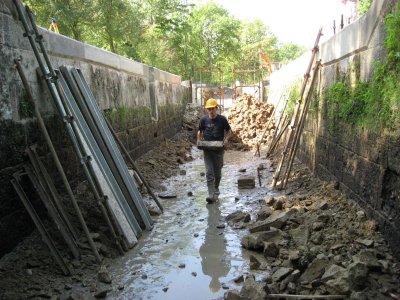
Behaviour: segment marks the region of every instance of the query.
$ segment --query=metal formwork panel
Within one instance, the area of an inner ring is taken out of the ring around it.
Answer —
[[[111,133],[92,93],[81,71],[71,67],[67,67],[67,69],[73,76],[83,96],[84,101],[86,105],[90,112],[92,119],[100,133],[111,156],[110,164],[115,164],[116,173],[113,174],[120,179],[119,184],[127,190],[128,194],[126,195],[127,199],[132,201],[144,224],[146,229],[151,229],[153,222],[145,206],[141,195],[132,177],[129,173],[127,166],[119,149]]]
[[[78,135],[82,143],[85,150],[93,159],[91,163],[104,195],[109,206],[120,227],[129,246],[132,247],[136,244],[137,238],[141,233],[141,229],[130,209],[127,207],[126,202],[121,192],[117,183],[101,153],[93,136],[91,133],[79,108],[73,99],[73,97],[60,71],[56,71],[69,108],[79,129]]]
[[[73,95],[73,99],[79,107],[83,117],[98,146],[98,147],[118,185],[127,203],[134,214],[138,222],[146,229],[151,229],[152,221],[146,209],[142,198],[128,171],[126,164],[122,157],[108,128],[104,128],[105,121],[103,116],[100,111],[94,98],[90,96],[90,91],[82,78],[72,67],[67,67],[61,66],[60,70],[64,77]]]

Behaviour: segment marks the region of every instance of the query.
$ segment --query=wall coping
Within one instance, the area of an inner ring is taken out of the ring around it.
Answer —
[[[44,43],[48,50],[50,55],[55,56],[59,56],[76,60],[85,61],[95,65],[100,65],[120,71],[133,74],[144,77],[148,77],[150,67],[147,65],[108,51],[76,40],[66,36],[53,32],[41,27],[38,27],[44,39]],[[161,82],[166,82],[174,84],[181,84],[181,77],[177,75],[155,68],[153,68],[154,74],[154,79]]]

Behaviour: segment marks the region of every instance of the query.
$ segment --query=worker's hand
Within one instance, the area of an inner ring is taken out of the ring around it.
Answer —
[[[226,149],[227,149],[227,148],[229,144],[229,140],[225,139],[223,141],[223,148]]]

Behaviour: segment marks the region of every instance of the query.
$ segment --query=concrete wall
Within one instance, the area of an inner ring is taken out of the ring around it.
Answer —
[[[191,101],[190,85],[183,86],[179,76],[165,72],[49,31],[40,28],[54,69],[64,65],[74,66],[81,69],[99,105],[111,121],[119,136],[135,159],[165,139],[171,137],[181,128],[183,113],[187,103]],[[9,8],[13,8],[10,0],[0,1],[0,212],[0,256],[13,247],[25,234],[34,229],[10,183],[13,172],[19,169],[24,160],[24,150],[27,145],[38,144],[40,153],[45,156],[48,152],[34,117],[32,106],[29,102],[14,64],[14,59],[21,57],[23,68],[51,136],[70,178],[74,179],[81,175],[81,170],[62,122],[58,116],[55,106],[44,83],[39,79],[36,72],[38,65],[28,40],[24,37],[21,23],[13,18]]]
[[[326,105],[322,98],[318,98],[313,105],[314,110],[307,115],[307,123],[301,139],[301,145],[297,153],[297,157],[304,162],[320,177],[327,180],[334,180],[340,182],[340,189],[345,192],[360,203],[370,216],[378,222],[380,231],[384,232],[396,255],[400,257],[400,152],[399,135],[394,133],[374,133],[367,130],[357,130],[346,124],[335,124],[336,128],[333,132],[328,130],[328,125],[326,113]],[[348,73],[352,79],[367,80],[371,74],[374,61],[379,61],[385,58],[384,37],[384,18],[394,1],[388,0],[375,1],[367,14],[348,26],[331,38],[320,45],[317,59],[321,59],[323,65],[319,73],[316,88],[320,97],[324,89],[328,87],[338,80],[339,74]],[[307,68],[311,55],[311,51],[292,64],[271,75],[272,102],[277,103],[279,95],[283,93],[283,88],[302,77]],[[356,72],[352,68],[356,63],[359,67]]]

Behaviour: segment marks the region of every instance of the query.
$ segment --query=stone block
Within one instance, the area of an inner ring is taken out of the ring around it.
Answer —
[[[250,189],[255,188],[255,176],[240,176],[238,179],[238,188],[241,189]]]

